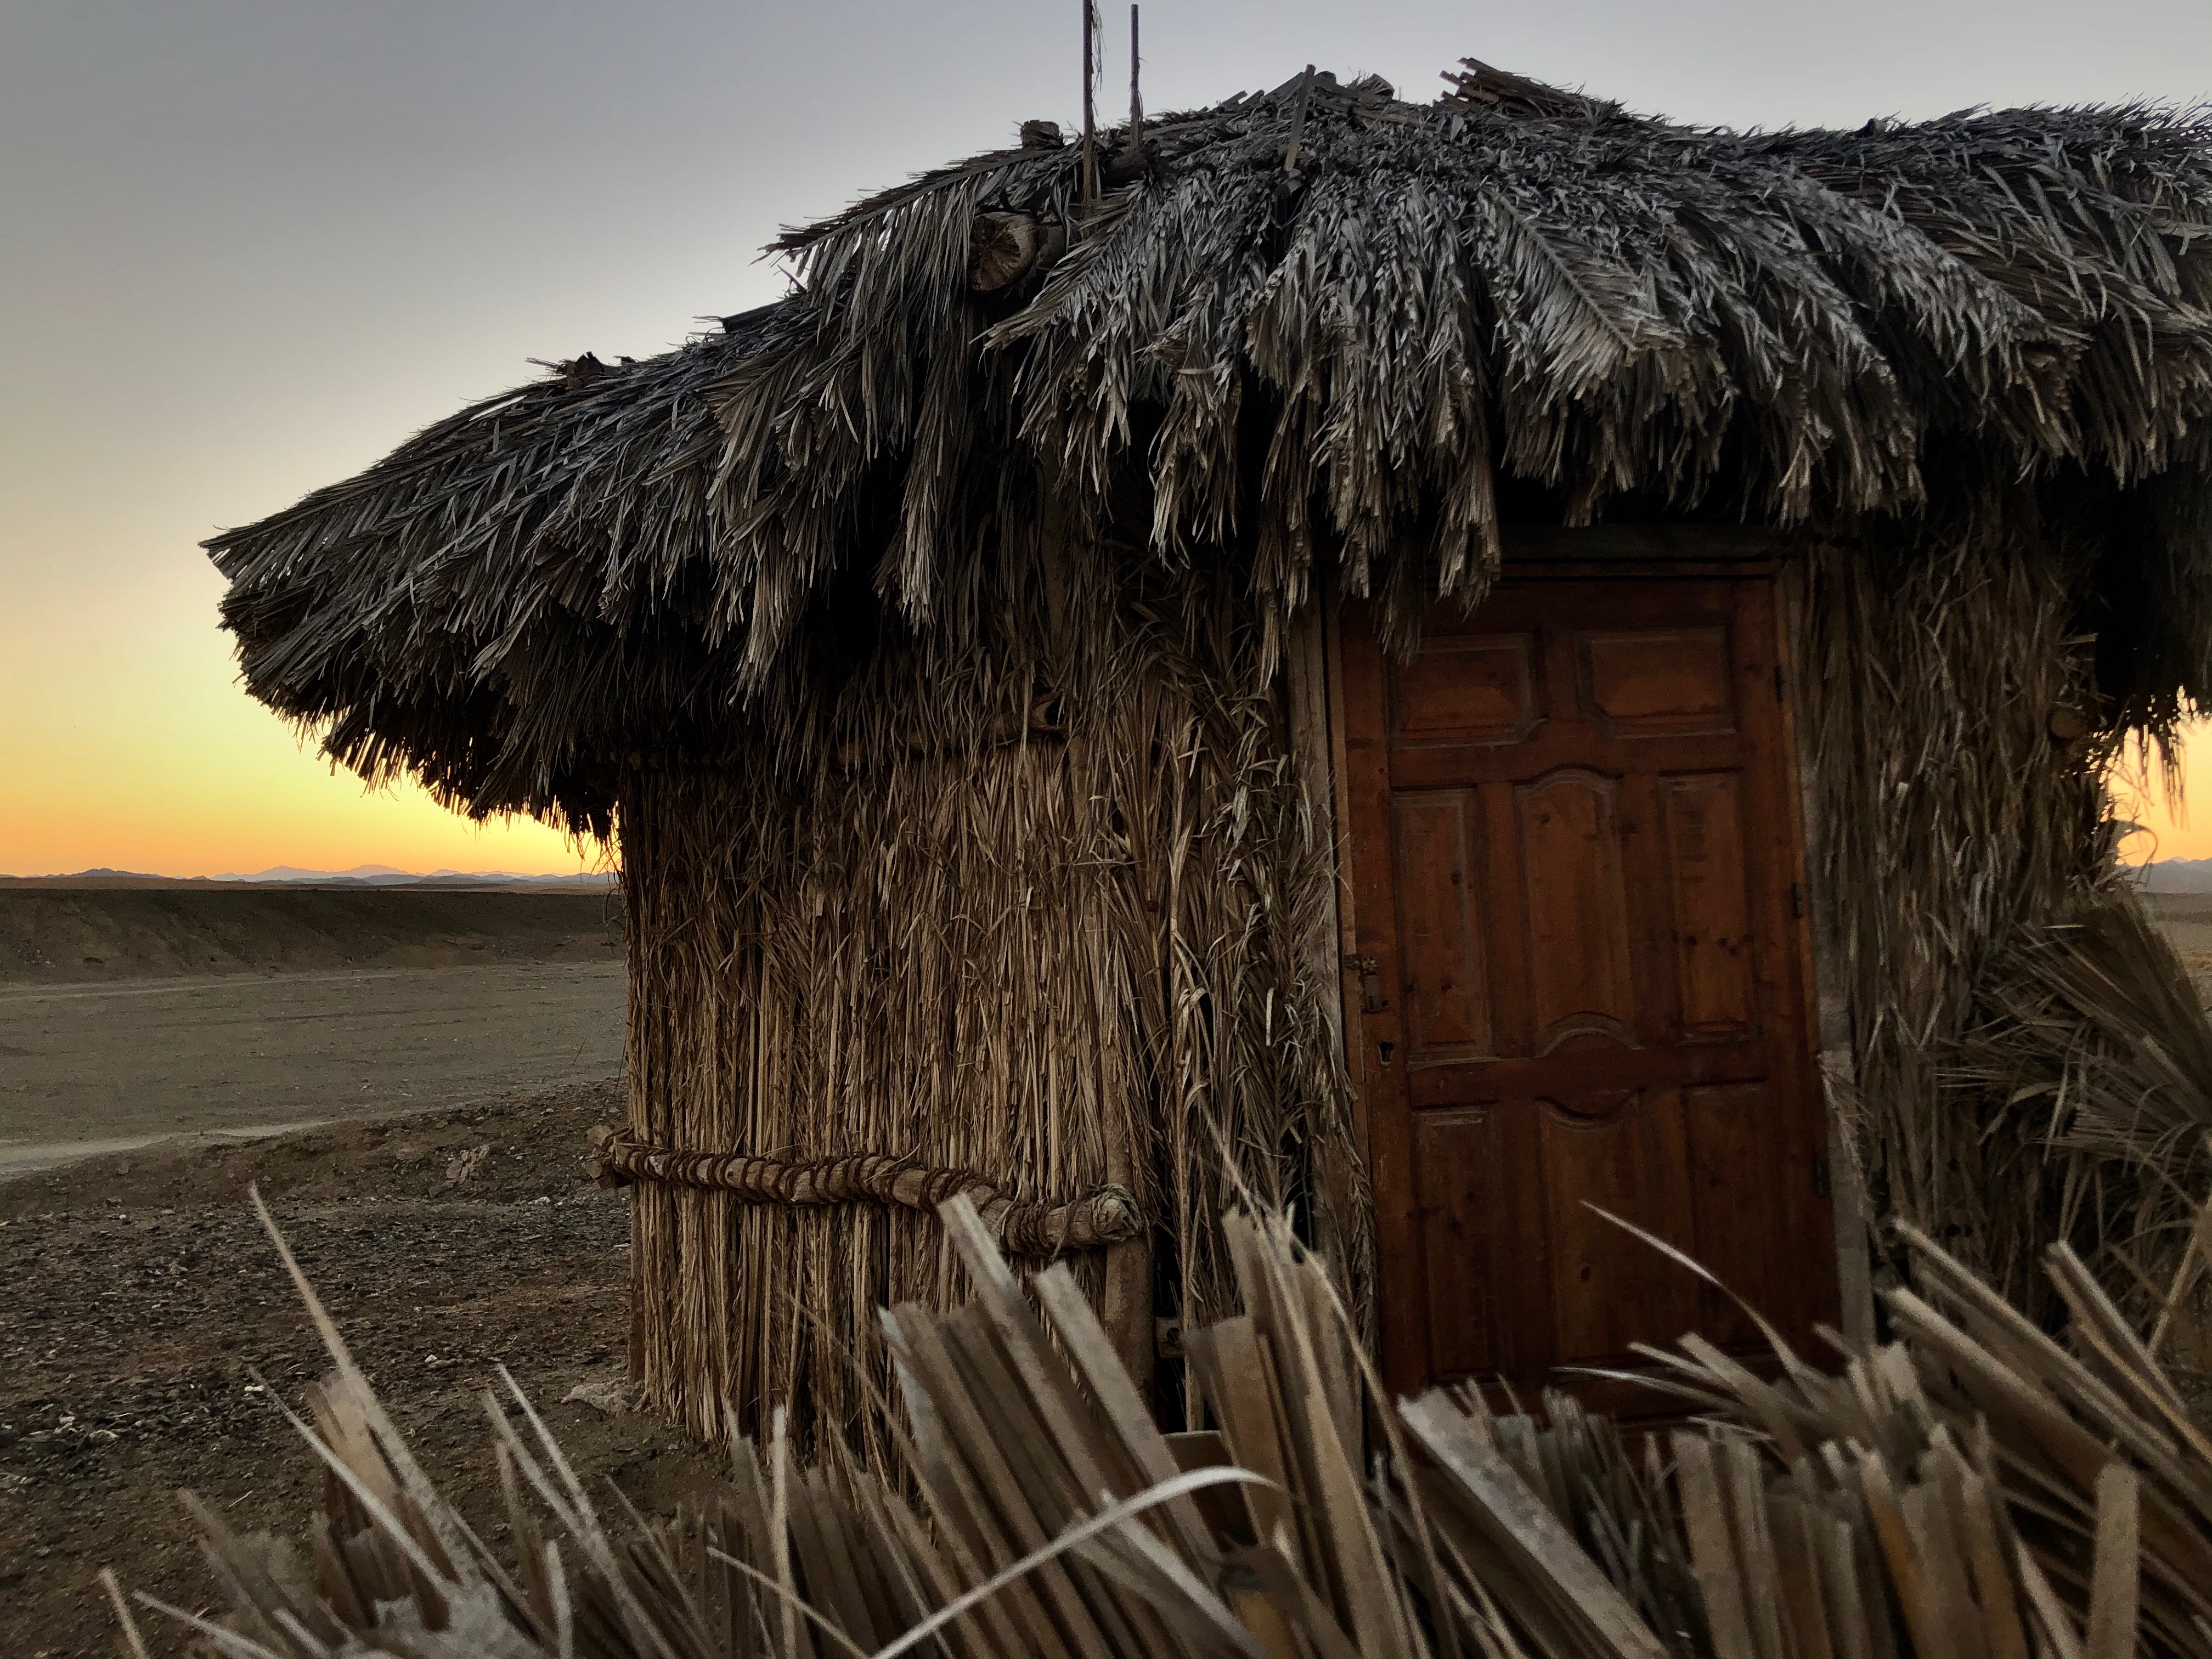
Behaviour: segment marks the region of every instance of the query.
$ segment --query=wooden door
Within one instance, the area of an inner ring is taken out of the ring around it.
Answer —
[[[1697,1329],[1731,1351],[1759,1352],[1757,1333],[1733,1305],[1591,1208],[1630,1219],[1695,1256],[1796,1340],[1836,1313],[1835,1260],[1805,935],[1795,771],[1771,575],[1560,579],[1513,572],[1471,619],[1437,606],[1411,662],[1394,663],[1376,646],[1364,605],[1346,607],[1340,658],[1356,952],[1346,978],[1350,1029],[1362,1036],[1369,1149],[1376,1206],[1382,1368],[1395,1389],[1463,1379],[1528,1390],[1567,1384],[1595,1407],[1632,1413],[1664,1409],[1647,1389],[1570,1382],[1575,1367],[1644,1369],[1628,1350]]]

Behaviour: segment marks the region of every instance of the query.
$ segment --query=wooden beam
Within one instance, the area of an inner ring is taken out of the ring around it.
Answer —
[[[1313,984],[1330,988],[1321,1009],[1328,1045],[1351,1065],[1345,1038],[1342,994],[1344,958],[1340,846],[1337,799],[1340,786],[1330,705],[1331,696],[1327,602],[1316,597],[1292,618],[1285,663],[1291,750],[1326,863],[1329,895],[1296,947]],[[1351,1260],[1350,1242],[1338,1231],[1354,1217],[1358,1171],[1346,1161],[1361,1154],[1356,1121],[1350,1149],[1316,1138],[1313,1175],[1318,1199],[1314,1217],[1316,1243],[1340,1265]]]
[[[1848,1109],[1856,1089],[1853,1025],[1842,944],[1841,899],[1821,878],[1825,825],[1818,807],[1815,758],[1802,753],[1798,715],[1810,690],[1796,665],[1809,655],[1809,568],[1802,555],[1787,561],[1779,574],[1779,657],[1790,695],[1784,700],[1783,718],[1789,752],[1796,772],[1797,842],[1802,849],[1806,916],[1802,933],[1819,1033],[1816,1068],[1823,1092],[1842,1331],[1850,1342],[1870,1348],[1875,1338],[1875,1314],[1869,1246],[1869,1220],[1859,1152],[1851,1133]]]

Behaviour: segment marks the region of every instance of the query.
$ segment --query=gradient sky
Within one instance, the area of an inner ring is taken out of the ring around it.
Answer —
[[[784,223],[820,216],[914,169],[1006,142],[1023,118],[1079,119],[1079,38],[1073,0],[752,5],[726,0],[0,0],[0,872],[108,866],[179,875],[294,866],[574,869],[586,854],[535,824],[474,829],[410,790],[368,795],[242,693],[215,613],[220,582],[195,544],[358,470],[453,407],[533,375],[525,359],[650,353],[678,341],[700,314],[734,312],[781,291],[755,252]],[[2199,98],[2212,91],[2212,7],[2203,0],[1559,0],[1544,7],[1313,0],[1152,2],[1145,13],[1146,103],[1164,111],[1281,82],[1310,61],[1342,74],[1377,71],[1419,98],[1463,54],[1693,121],[1852,125],[1875,113],[1926,118],[1972,104]],[[2149,807],[2160,856],[2212,854],[2212,825],[2179,827]],[[1105,106],[1127,88],[1126,12],[1109,0]]]

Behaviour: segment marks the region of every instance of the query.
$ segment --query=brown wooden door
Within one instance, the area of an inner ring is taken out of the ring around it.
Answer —
[[[1346,607],[1341,656],[1350,848],[1358,961],[1347,976],[1352,1030],[1361,1034],[1377,1232],[1382,1364],[1395,1389],[1467,1378],[1525,1391],[1565,1382],[1565,1367],[1632,1367],[1634,1340],[1667,1344],[1692,1328],[1741,1352],[1759,1345],[1735,1308],[1589,1207],[1629,1218],[1692,1255],[1795,1338],[1835,1315],[1835,1260],[1803,927],[1796,789],[1771,576],[1548,580],[1524,574],[1504,582],[1471,619],[1437,606],[1410,663],[1388,661],[1360,605]],[[1575,1384],[1591,1404],[1632,1412],[1660,1408],[1649,1391]]]

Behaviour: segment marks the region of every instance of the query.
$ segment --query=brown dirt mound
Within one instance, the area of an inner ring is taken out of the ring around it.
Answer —
[[[0,885],[0,984],[78,982],[145,977],[359,968],[419,968],[514,961],[595,961],[621,957],[620,899],[607,892],[168,886],[65,888]]]
[[[258,1181],[331,1311],[406,1433],[481,1523],[496,1529],[494,1478],[478,1397],[503,1359],[549,1417],[588,1482],[608,1477],[643,1509],[665,1512],[713,1478],[713,1463],[662,1425],[562,1399],[580,1382],[620,1382],[628,1324],[628,1212],[623,1195],[584,1186],[577,1165],[586,1127],[619,1114],[620,1084],[607,1082],[461,1109],[337,1126],[249,1145],[172,1145],[0,1183],[0,1650],[12,1656],[112,1655],[115,1632],[94,1576],[112,1564],[133,1586],[196,1610],[217,1598],[172,1494],[191,1487],[241,1530],[299,1531],[320,1478],[267,1392],[299,1410],[302,1388],[326,1369],[320,1350],[244,1200],[246,1183]],[[157,1652],[181,1653],[183,1643],[163,1629]]]

